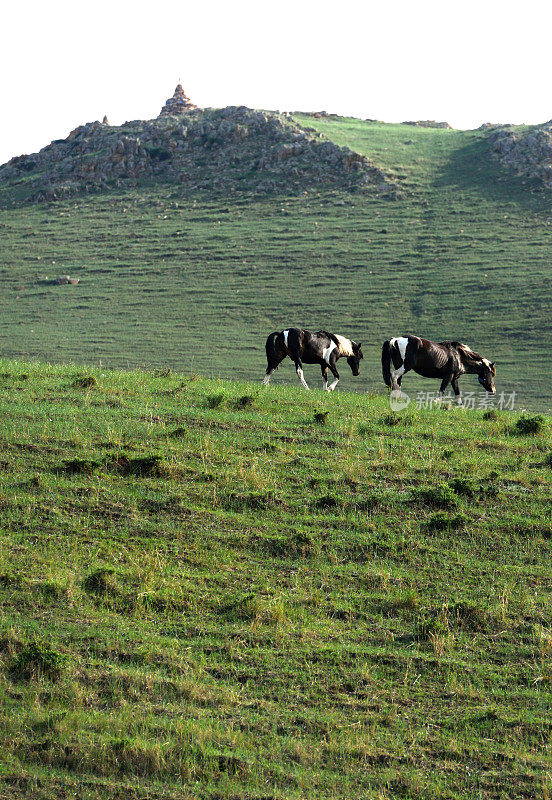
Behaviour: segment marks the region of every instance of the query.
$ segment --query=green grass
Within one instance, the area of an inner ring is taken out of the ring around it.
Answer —
[[[344,392],[329,395],[278,384],[262,392],[257,384],[210,380],[168,371],[114,372],[105,369],[3,360],[0,364],[0,754],[0,795],[11,798],[202,798],[206,799],[298,798],[545,798],[550,796],[550,683],[552,679],[551,419],[524,415],[434,408],[391,415],[384,397]]]
[[[217,198],[149,184],[122,195],[87,196],[49,206],[9,205],[1,211],[0,324],[4,356],[120,367],[169,366],[215,377],[257,380],[264,373],[264,341],[269,331],[293,325],[334,330],[362,341],[366,357],[359,380],[344,374],[344,387],[377,390],[382,386],[379,362],[380,344],[386,337],[410,332],[436,339],[459,338],[497,363],[497,390],[517,393],[517,406],[546,411],[552,407],[552,384],[547,369],[552,290],[549,265],[552,252],[550,197],[532,184],[504,170],[492,156],[484,134],[299,116],[301,123],[318,128],[335,141],[368,155],[402,187],[403,200],[389,201],[358,193],[313,193],[300,197],[257,198],[244,195]],[[80,286],[48,286],[37,277],[67,273],[81,277]],[[409,375],[404,384],[413,391],[434,387]],[[274,379],[297,380],[288,362]]]

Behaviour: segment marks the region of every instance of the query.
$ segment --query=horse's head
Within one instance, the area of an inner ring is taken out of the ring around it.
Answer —
[[[351,342],[352,345],[353,355],[347,357],[347,362],[351,369],[354,376],[359,376],[359,363],[363,356],[360,343]]]
[[[478,380],[479,382],[487,392],[495,394],[496,390],[494,384],[494,376],[496,375],[495,362],[490,362],[486,359],[483,359],[480,369],[478,371]]]

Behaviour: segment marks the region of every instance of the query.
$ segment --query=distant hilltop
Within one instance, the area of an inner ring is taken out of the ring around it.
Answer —
[[[85,124],[72,131],[66,139],[55,140],[36,154],[19,156],[0,167],[0,194],[15,193],[19,199],[34,201],[51,201],[78,193],[135,185],[142,181],[158,181],[188,188],[221,192],[294,193],[320,188],[340,188],[350,190],[368,190],[396,197],[396,188],[383,171],[364,156],[327,139],[319,132],[301,127],[290,115],[233,107],[221,109],[201,109],[192,103],[179,82],[173,95],[165,102],[156,120],[126,122],[120,126],[111,126],[107,119]]]
[[[115,188],[123,189],[153,182],[188,189],[224,194],[295,194],[326,189],[368,192],[393,199],[401,197],[401,192],[390,176],[367,157],[346,147],[341,147],[313,128],[300,125],[292,114],[254,110],[242,106],[219,109],[199,108],[188,96],[179,82],[154,119],[129,121],[119,126],[111,126],[107,118],[76,127],[65,139],[56,139],[36,154],[16,156],[0,167],[0,201],[53,201],[85,192],[99,192]],[[539,126],[482,125],[478,132],[489,140],[490,152],[507,168],[552,189],[552,121]],[[401,124],[421,128],[450,129],[449,123],[418,119]],[[304,113],[313,118],[338,118],[325,111]]]
[[[420,120],[416,121],[404,121],[402,124],[411,126],[429,128],[442,129],[446,129],[451,130],[452,126],[447,122],[440,122],[432,120]]]
[[[447,122],[442,122],[431,120],[418,120],[416,121],[405,121],[399,124],[411,126],[427,128],[444,129],[452,130],[452,126]],[[331,119],[338,119],[340,115],[323,110],[321,111],[302,112],[298,111],[294,112],[296,114],[301,114],[315,118],[320,119],[326,118]],[[383,121],[374,119],[365,119],[365,122],[386,124]]]

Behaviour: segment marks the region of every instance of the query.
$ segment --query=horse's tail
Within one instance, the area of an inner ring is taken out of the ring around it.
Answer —
[[[387,340],[383,343],[382,350],[382,354],[381,358],[382,362],[382,372],[384,381],[387,387],[391,388],[392,385],[391,380],[391,340]]]
[[[273,369],[277,368],[279,361],[276,355],[276,340],[280,332],[275,331],[268,336],[266,341],[265,348],[267,360],[267,369]]]

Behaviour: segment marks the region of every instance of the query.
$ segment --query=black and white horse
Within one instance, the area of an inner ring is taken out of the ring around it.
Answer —
[[[459,405],[462,405],[458,381],[459,377],[466,373],[477,374],[479,382],[488,393],[495,393],[494,378],[496,374],[495,364],[472,350],[466,345],[457,341],[446,341],[438,343],[414,336],[403,336],[385,341],[382,348],[382,367],[384,382],[393,390],[400,390],[403,375],[411,369],[427,378],[441,378],[439,396],[441,400],[449,382],[452,386]],[[393,364],[394,370],[390,370]]]
[[[303,364],[320,364],[323,378],[323,390],[333,391],[339,380],[339,374],[335,364],[341,356],[345,356],[354,376],[359,375],[359,362],[363,357],[361,345],[345,337],[322,330],[315,333],[302,329],[290,328],[279,332],[270,333],[266,341],[267,370],[262,385],[268,385],[271,376],[281,362],[288,356],[294,361],[297,374],[302,385],[305,389],[309,389],[303,374]],[[327,379],[328,367],[336,378],[329,387]]]

